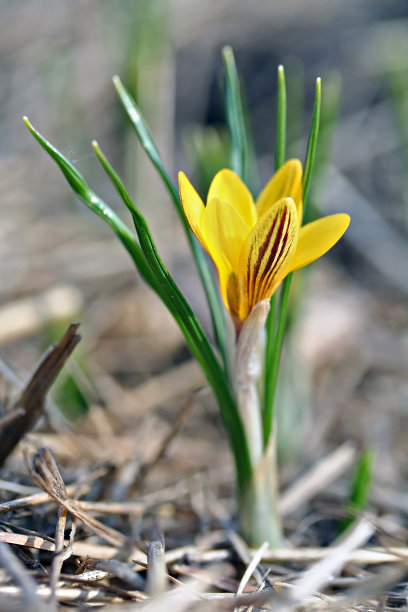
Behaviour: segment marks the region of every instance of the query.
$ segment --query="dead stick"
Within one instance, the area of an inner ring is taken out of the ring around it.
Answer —
[[[25,413],[4,426],[0,431],[0,467],[25,434],[33,428],[44,411],[44,402],[47,392],[70,355],[81,339],[80,335],[76,333],[80,323],[70,325],[58,343],[49,348],[31,378],[14,404],[13,409],[22,408]]]

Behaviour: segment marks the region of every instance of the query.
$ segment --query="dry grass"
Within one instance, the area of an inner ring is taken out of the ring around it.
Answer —
[[[3,497],[13,498],[1,503],[0,562],[4,570],[0,577],[0,602],[5,611],[18,609],[19,604],[46,611],[70,607],[99,607],[105,610],[205,610],[349,610],[376,610],[407,609],[403,583],[408,555],[398,502],[399,494],[390,490],[379,506],[372,502],[370,513],[360,517],[344,536],[335,535],[343,515],[340,486],[355,460],[356,448],[347,442],[287,483],[281,497],[281,510],[285,520],[287,546],[276,550],[250,550],[234,530],[230,467],[221,470],[215,459],[205,471],[190,467],[188,477],[175,477],[171,448],[188,463],[190,448],[183,448],[183,427],[191,420],[201,432],[206,416],[190,412],[200,396],[181,402],[177,416],[165,428],[156,414],[143,411],[132,420],[127,412],[124,419],[129,437],[138,430],[161,430],[152,449],[149,443],[126,446],[121,433],[124,422],[99,409],[87,419],[90,424],[99,421],[98,429],[91,431],[83,421],[76,430],[47,433],[47,427],[28,437],[29,446],[17,447],[8,468],[3,468],[1,486]],[[33,422],[26,407],[31,405],[30,392],[35,387],[36,397],[45,395],[32,380],[44,382],[44,364],[49,371],[50,355],[60,361],[61,349],[77,337],[73,326],[44,360],[2,419],[2,434],[15,418],[24,434]],[[181,394],[177,385],[168,385],[165,399],[161,388],[157,399],[168,406]],[[46,440],[52,444],[54,455],[46,446],[32,452],[33,444]],[[76,453],[67,453],[66,446],[69,438],[77,447]],[[44,491],[37,494],[28,483],[27,476]],[[62,459],[64,479],[53,455]],[[103,462],[99,447],[111,450]],[[18,407],[25,408],[23,415],[15,413]],[[159,480],[149,482],[155,473]],[[172,371],[165,375],[171,381]]]

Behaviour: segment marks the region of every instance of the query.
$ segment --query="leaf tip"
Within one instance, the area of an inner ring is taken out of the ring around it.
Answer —
[[[23,116],[23,121],[26,126],[33,136],[37,138],[38,134],[38,133],[33,126],[26,115]]]
[[[34,131],[32,130],[34,129],[29,120],[27,116],[25,114],[22,119],[26,126],[30,131]]]
[[[112,79],[114,86],[118,92],[121,89],[122,85],[122,83],[120,78],[118,75],[114,75],[112,78]]]

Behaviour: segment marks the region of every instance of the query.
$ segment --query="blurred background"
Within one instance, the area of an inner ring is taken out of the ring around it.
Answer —
[[[76,165],[93,189],[131,223],[94,157],[90,142],[95,138],[122,177],[149,222],[163,258],[207,329],[209,318],[181,228],[166,193],[140,147],[114,91],[111,78],[117,73],[139,103],[173,178],[182,168],[204,194],[213,173],[227,163],[222,93],[222,46],[232,44],[244,87],[258,165],[252,168],[252,186],[255,193],[273,173],[276,68],[284,63],[288,82],[289,155],[303,158],[312,110],[316,76],[323,80],[323,123],[309,216],[348,212],[353,219],[345,238],[325,258],[297,277],[293,290],[302,297],[293,318],[283,366],[279,404],[281,411],[281,458],[288,472],[316,459],[346,439],[377,452],[377,482],[398,485],[407,474],[406,441],[408,415],[408,5],[402,0],[345,0],[336,3],[319,0],[222,0],[203,2],[196,0],[74,0],[56,3],[49,0],[0,0],[0,341],[3,396],[11,395],[18,380],[25,380],[49,342],[59,337],[68,322],[81,320],[83,340],[56,387],[48,414],[53,430],[63,427],[61,413],[78,433],[57,443],[51,432],[47,439],[61,457],[80,456],[122,464],[136,454],[148,454],[170,427],[190,393],[204,384],[171,317],[137,277],[129,258],[108,228],[75,198],[57,168],[28,133],[22,121],[23,114]],[[155,478],[171,479],[200,470],[230,463],[221,421],[208,393],[202,392]],[[86,444],[87,436],[97,437],[98,444]],[[114,435],[120,447],[110,444]]]

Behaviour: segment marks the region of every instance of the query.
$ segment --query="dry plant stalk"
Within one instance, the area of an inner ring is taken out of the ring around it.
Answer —
[[[48,349],[34,373],[20,395],[11,407],[11,413],[15,417],[10,421],[3,421],[3,426],[0,430],[0,467],[24,435],[35,427],[38,420],[43,413],[46,394],[60,371],[81,339],[80,335],[76,333],[79,327],[79,323],[74,323],[69,326],[59,342]]]
[[[53,455],[49,448],[40,448],[31,461],[26,451],[25,458],[30,475],[34,482],[54,500],[67,511],[86,525],[94,532],[111,544],[118,547],[125,547],[126,543],[126,538],[119,532],[102,524],[101,522],[85,513],[80,507],[77,501],[68,497],[66,488]]]

